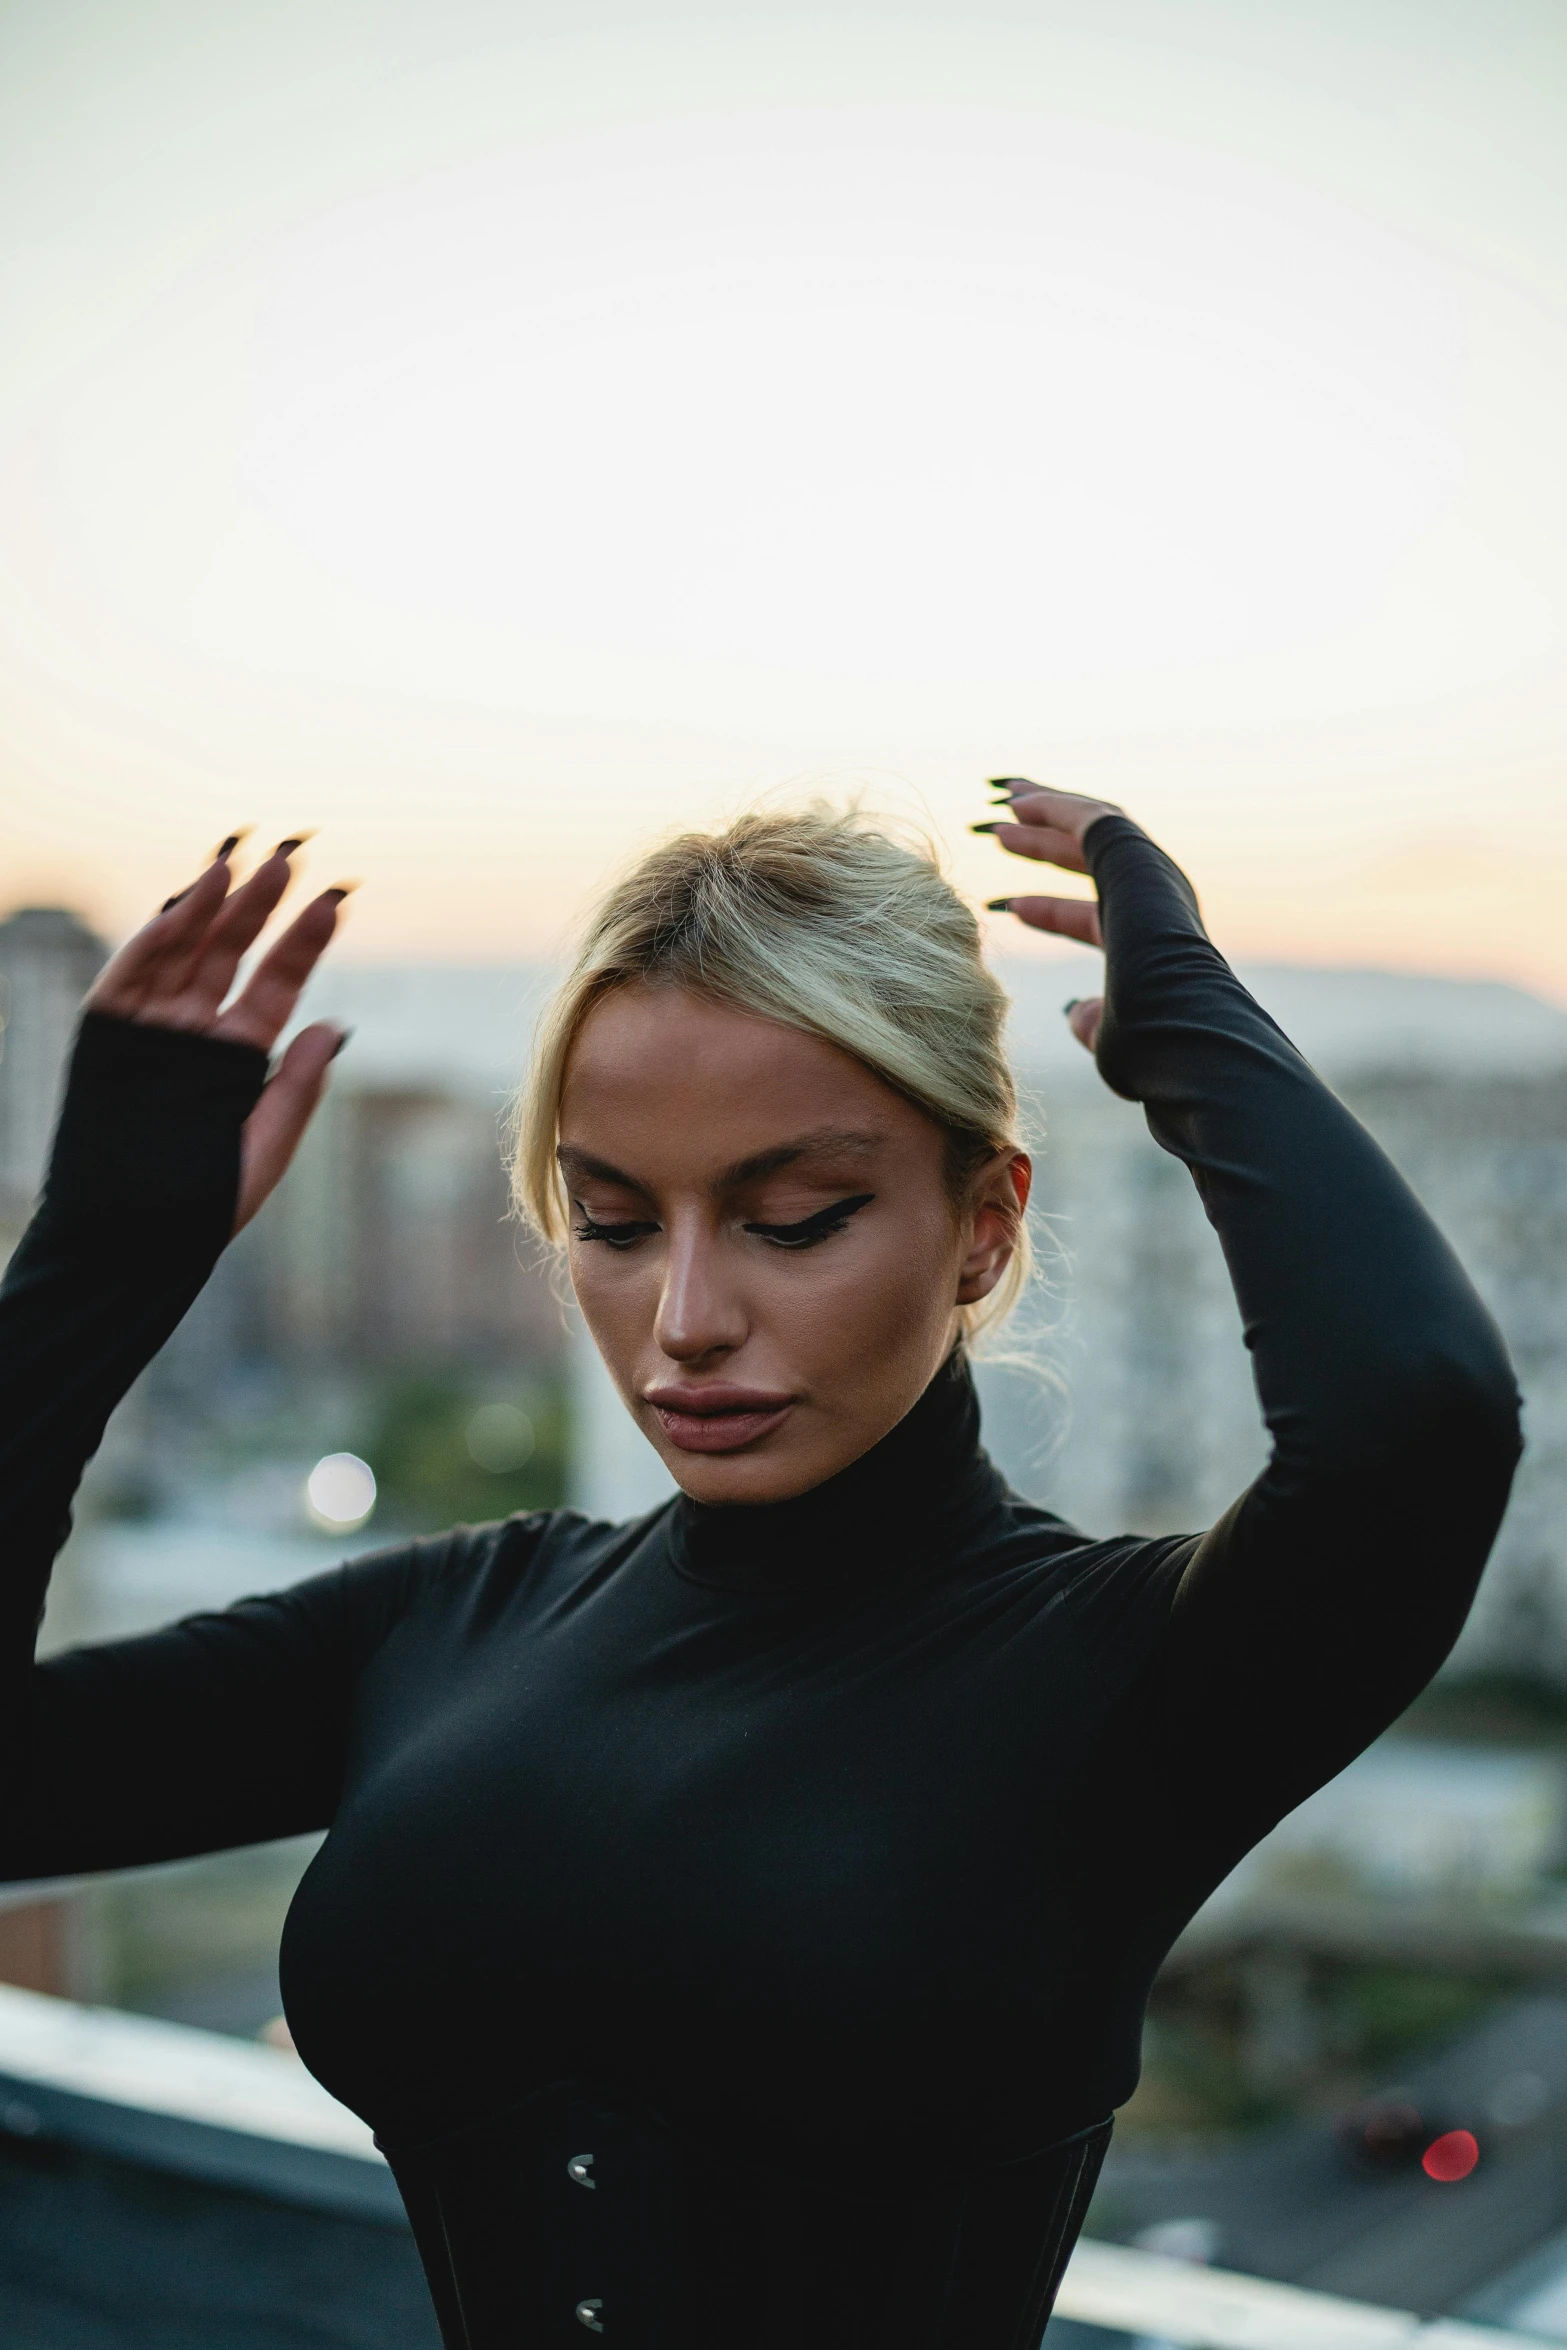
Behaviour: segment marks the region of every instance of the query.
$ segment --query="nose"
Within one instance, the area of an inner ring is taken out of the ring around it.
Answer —
[[[687,1364],[739,1348],[748,1333],[748,1321],[743,1301],[726,1275],[725,1254],[716,1235],[701,1229],[670,1233],[654,1336],[662,1352],[671,1359]]]

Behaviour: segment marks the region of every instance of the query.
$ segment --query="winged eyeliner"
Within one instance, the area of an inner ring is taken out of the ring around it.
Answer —
[[[800,1245],[829,1235],[876,1197],[871,1192],[835,1202],[799,1222],[780,1224],[748,1222],[741,1227],[746,1232],[787,1244]],[[628,1245],[631,1239],[658,1229],[655,1223],[641,1220],[604,1224],[580,1210],[577,1237],[582,1240],[608,1239],[612,1244]]]
[[[856,1213],[874,1198],[875,1194],[863,1194],[835,1203],[796,1223],[782,1224],[747,1223],[741,1228],[747,1232],[775,1239],[799,1241],[819,1234],[824,1235]]]

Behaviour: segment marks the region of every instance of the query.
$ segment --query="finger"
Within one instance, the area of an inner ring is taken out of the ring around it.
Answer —
[[[289,885],[287,853],[295,843],[283,843],[244,883],[230,893],[227,857],[240,834],[223,843],[215,865],[185,892],[167,903],[146,931],[151,951],[141,962],[135,980],[135,1001],[113,1006],[137,1018],[178,1029],[208,1030],[232,982],[241,958]]]
[[[991,790],[1020,812],[1029,809],[1051,822],[1080,834],[1099,813],[1123,812],[1114,804],[1092,795],[1064,791],[1023,778],[999,778],[991,780]]]
[[[1056,864],[1065,870],[1083,872],[1088,868],[1077,840],[1070,832],[1032,820],[1025,824],[1018,815],[1010,819],[989,821],[969,828],[974,832],[994,836],[1000,846],[1011,854]]]
[[[1103,941],[1098,908],[1094,900],[1039,896],[1015,896],[988,902],[987,911],[1009,911],[1029,926],[1097,948],[1102,947]]]
[[[240,963],[285,894],[293,877],[288,861],[291,844],[285,843],[264,860],[240,887],[235,890],[211,924],[185,982],[184,991],[207,1025],[215,1018],[234,981]]]
[[[318,1022],[294,1038],[243,1127],[241,1141],[241,1174],[234,1229],[236,1233],[248,1222],[285,1173],[322,1094],[331,1061],[347,1041],[346,1032]]]
[[[1078,851],[1090,828],[1101,816],[1125,813],[1118,805],[1090,795],[1059,791],[1029,783],[1024,779],[1006,779],[1003,785],[1005,803],[1010,805],[1013,821],[1068,834]]]
[[[135,933],[106,965],[86,997],[90,1007],[121,1017],[133,1017],[151,995],[176,992],[189,968],[191,956],[225,898],[232,877],[225,858],[219,857]]]
[[[220,1015],[213,1028],[214,1035],[269,1050],[295,1010],[302,989],[335,931],[342,903],[350,893],[349,885],[337,885],[314,898],[269,948],[233,1004]]]
[[[1068,1023],[1075,1037],[1090,1053],[1096,1050],[1104,1009],[1103,997],[1073,1000],[1066,1008]]]

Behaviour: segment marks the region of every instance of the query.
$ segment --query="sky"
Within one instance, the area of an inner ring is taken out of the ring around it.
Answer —
[[[1189,865],[1220,943],[1244,957],[1494,975],[1567,996],[1567,13],[1557,0],[934,0],[880,8],[578,0],[0,0],[0,903],[69,902],[119,936],[236,823],[270,840],[310,825],[310,879],[360,878],[345,954],[462,961],[557,954],[595,891],[649,839],[766,797],[854,793],[929,825],[978,899],[1013,877],[968,831],[989,772],[1020,772],[1120,800]]]

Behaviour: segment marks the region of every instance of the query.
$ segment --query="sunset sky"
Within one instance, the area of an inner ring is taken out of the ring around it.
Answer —
[[[1561,0],[932,0],[877,9],[533,0],[0,0],[0,905],[64,900],[120,933],[233,824],[318,829],[312,876],[363,875],[348,952],[464,961],[553,951],[598,883],[649,836],[771,792],[854,789],[935,825],[977,896],[1006,886],[996,853],[965,835],[989,771],[1023,771],[1123,800],[1193,868],[1220,942],[1244,956],[1500,974],[1567,1000],[1567,16]]]

